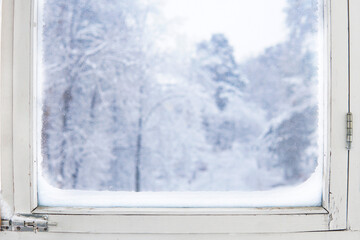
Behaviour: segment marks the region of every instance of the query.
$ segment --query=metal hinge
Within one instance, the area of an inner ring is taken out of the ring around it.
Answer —
[[[9,220],[2,220],[1,225],[1,231],[6,231],[27,232],[48,232],[48,227],[51,226],[56,226],[56,224],[48,222],[48,218],[47,216],[35,215],[15,215]]]
[[[347,149],[350,150],[351,148],[351,146],[353,138],[353,117],[351,112],[348,112],[347,115],[347,130],[346,141]]]

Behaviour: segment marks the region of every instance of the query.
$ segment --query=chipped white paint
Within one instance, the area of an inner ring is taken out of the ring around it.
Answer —
[[[330,229],[346,229],[347,188],[347,171],[348,167],[347,163],[346,136],[346,116],[348,108],[348,20],[347,16],[348,10],[347,1],[339,1],[333,0],[331,3],[330,22],[331,28],[330,41],[331,55],[330,76],[331,80],[330,93],[330,123],[331,127],[330,132],[330,147],[331,155],[329,165],[330,174],[329,189],[329,211],[331,218],[329,225]]]

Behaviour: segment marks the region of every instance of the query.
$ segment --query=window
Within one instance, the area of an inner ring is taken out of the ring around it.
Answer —
[[[75,2],[46,0],[37,4],[38,41],[34,40],[36,60],[34,87],[36,121],[34,125],[36,141],[34,147],[38,163],[38,202],[40,206],[70,206],[173,207],[211,207],[320,206],[322,194],[322,174],[324,145],[323,134],[326,124],[323,119],[326,112],[324,69],[324,7],[322,1],[293,2],[256,0],[251,2],[231,0],[220,1],[147,1],[110,1],[106,4],[88,1]]]
[[[326,1],[325,8],[329,19],[328,32],[329,56],[326,61],[329,65],[329,86],[324,89],[328,98],[328,123],[326,131],[328,138],[328,149],[325,160],[321,206],[310,207],[246,208],[235,207],[191,208],[155,208],[133,208],[115,207],[105,208],[77,207],[70,204],[66,207],[52,206],[39,206],[38,197],[37,165],[39,159],[32,157],[37,137],[33,122],[36,115],[38,92],[33,91],[35,82],[39,77],[34,69],[39,61],[36,48],[31,37],[36,36],[35,29],[39,23],[33,20],[37,14],[36,1],[17,0],[3,2],[1,96],[2,94],[1,130],[1,145],[2,193],[4,198],[13,208],[15,213],[22,214],[47,215],[50,223],[56,223],[56,226],[49,226],[47,230],[59,238],[65,233],[148,234],[174,234],[179,237],[187,237],[179,234],[200,234],[286,233],[340,230],[348,229],[347,220],[356,229],[358,222],[357,215],[349,211],[359,211],[353,203],[359,199],[358,182],[358,163],[352,160],[352,153],[356,156],[358,150],[347,151],[345,141],[345,116],[349,109],[348,102],[349,87],[347,83],[348,76],[357,77],[357,70],[349,72],[349,67],[356,62],[357,52],[352,50],[349,59],[348,42],[348,17],[355,22],[355,15],[347,15],[359,7],[359,3],[339,1]],[[357,43],[357,31],[350,38],[351,43]],[[351,103],[356,102],[356,96],[351,94]],[[217,40],[220,36],[208,40],[208,44]],[[354,121],[358,121],[355,108],[354,111]],[[4,232],[5,236],[16,236],[11,233]],[[256,239],[259,235],[250,235]],[[219,109],[225,104],[218,104]],[[354,82],[352,89],[357,86]],[[358,236],[354,234],[346,236]]]

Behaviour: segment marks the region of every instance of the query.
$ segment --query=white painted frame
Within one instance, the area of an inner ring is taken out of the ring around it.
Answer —
[[[349,97],[351,104],[350,109],[353,113],[353,120],[355,125],[353,135],[354,133],[353,147],[350,153],[349,170],[348,202],[348,229],[358,231],[360,231],[360,126],[360,77],[360,13],[360,0],[349,0],[349,26],[350,32],[349,37],[350,55],[349,53],[350,85],[350,97]]]
[[[360,72],[355,65],[360,63],[360,32],[353,27],[349,40],[348,27],[348,20],[360,24],[360,19],[354,14],[348,15],[349,8],[351,13],[360,12],[360,3],[356,0],[332,0],[327,1],[329,17],[328,41],[330,58],[329,65],[329,103],[328,116],[329,120],[328,133],[329,151],[326,155],[326,160],[324,179],[325,183],[322,207],[314,208],[302,208],[200,209],[132,209],[50,208],[38,208],[36,199],[35,162],[32,158],[33,137],[32,132],[32,105],[33,99],[32,84],[34,80],[33,67],[34,60],[32,44],[33,29],[36,24],[33,20],[33,0],[3,0],[1,52],[1,178],[2,195],[16,213],[48,214],[50,222],[56,222],[58,226],[50,227],[49,230],[54,238],[61,238],[56,233],[85,233],[128,234],[120,236],[129,237],[133,234],[167,234],[162,236],[171,236],[177,239],[194,234],[237,234],[252,234],[246,235],[250,239],[265,239],[264,235],[251,235],[262,233],[278,233],[274,235],[265,235],[270,239],[287,239],[289,233],[339,230],[360,229],[360,211],[356,201],[360,201],[360,169],[359,162],[360,152],[354,135],[354,150],[351,150],[350,169],[348,167],[348,152],[345,147],[345,117],[348,110],[348,92],[349,66],[353,66],[350,77],[359,78]],[[0,233],[0,237],[31,239],[28,234],[10,233]],[[353,107],[355,125],[359,122],[360,110]],[[352,89],[360,90],[360,84],[353,80]],[[349,41],[351,46],[355,45],[354,53],[349,56]],[[360,102],[354,94],[351,94],[351,102]],[[359,234],[350,234],[346,236],[355,238]],[[72,234],[67,236],[77,236],[81,239],[80,235]],[[236,235],[226,235],[229,239]],[[350,201],[348,209],[348,193]],[[355,133],[360,133],[355,127]]]

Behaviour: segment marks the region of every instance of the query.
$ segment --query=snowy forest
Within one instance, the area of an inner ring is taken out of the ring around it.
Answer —
[[[42,66],[38,85],[42,92],[39,113],[42,120],[41,133],[41,144],[42,172],[50,184],[61,189],[126,191],[255,191],[299,184],[308,179],[318,166],[319,148],[319,89],[322,83],[322,77],[319,73],[318,48],[319,24],[322,9],[319,0],[286,0],[286,26],[289,34],[283,41],[265,49],[260,53],[242,60],[236,59],[234,47],[226,34],[217,32],[194,44],[187,42],[186,36],[178,36],[173,32],[182,21],[168,21],[161,10],[162,0],[44,0],[41,5],[39,51]],[[167,46],[167,39],[176,35],[175,46]]]

